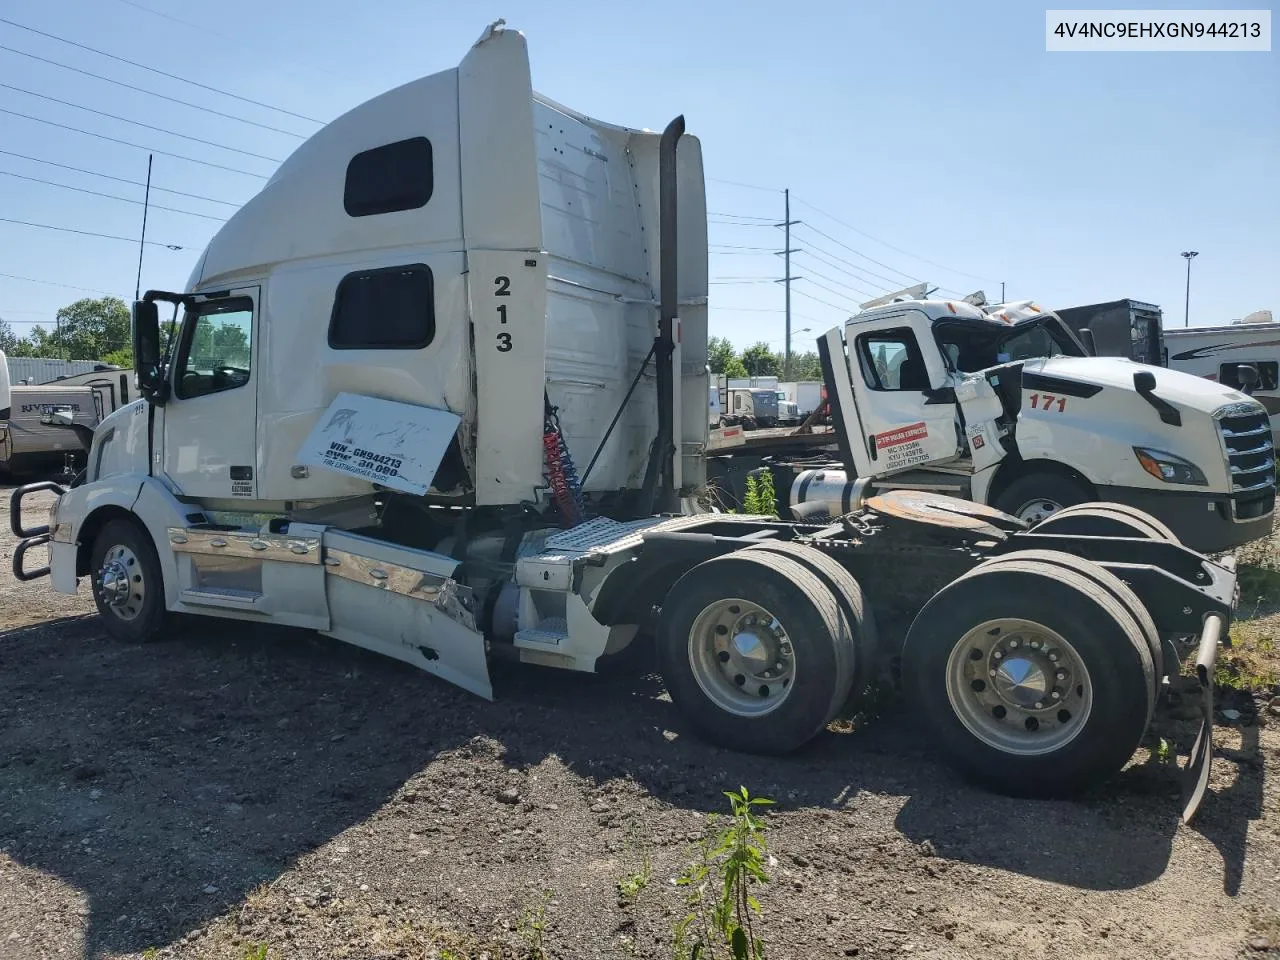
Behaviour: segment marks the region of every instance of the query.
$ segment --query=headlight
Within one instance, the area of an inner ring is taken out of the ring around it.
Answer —
[[[1164,482],[1182,484],[1207,485],[1207,480],[1203,472],[1196,465],[1185,459],[1163,451],[1147,448],[1133,447],[1134,451],[1142,467],[1147,473]]]

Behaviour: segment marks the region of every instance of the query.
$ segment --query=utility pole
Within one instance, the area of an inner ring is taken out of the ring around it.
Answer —
[[[1001,283],[1001,297],[1000,302],[1002,303],[1006,302],[1005,299],[1005,283],[1003,280]]]
[[[790,219],[789,188],[784,190],[784,221],[780,224],[784,229],[784,250],[780,252],[784,259],[784,276],[783,280],[785,296],[785,339],[783,373],[782,381],[789,381],[791,377],[792,360],[791,339],[792,322],[791,305],[791,282],[800,277],[792,277],[790,267],[790,254],[800,251],[791,249],[790,238],[790,227],[802,221]]]
[[[1189,326],[1189,297],[1191,266],[1191,260],[1198,255],[1199,251],[1182,251],[1181,256],[1186,259],[1187,264],[1186,285],[1186,297],[1184,311],[1184,327]]]

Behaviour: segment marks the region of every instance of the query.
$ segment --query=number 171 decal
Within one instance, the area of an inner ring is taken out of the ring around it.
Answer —
[[[1067,398],[1044,394],[1033,393],[1030,398],[1032,408],[1047,411],[1054,410],[1056,405],[1056,412],[1060,413],[1065,412]]]

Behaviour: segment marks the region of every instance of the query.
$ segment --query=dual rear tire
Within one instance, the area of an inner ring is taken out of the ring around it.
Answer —
[[[1119,771],[1134,753],[1151,721],[1161,667],[1160,639],[1148,613],[1131,589],[1102,567],[1069,554],[1034,549],[987,560],[937,593],[916,616],[904,644],[901,672],[908,709],[945,760],[985,788],[1022,797],[1071,795]],[[868,687],[876,658],[876,629],[856,580],[837,561],[813,548],[780,542],[751,548],[701,563],[676,582],[663,605],[658,634],[661,668],[671,697],[696,733],[720,746],[752,753],[778,754],[793,751],[817,735],[843,707]]]

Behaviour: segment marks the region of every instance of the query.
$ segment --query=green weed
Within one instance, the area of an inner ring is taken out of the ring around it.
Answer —
[[[751,797],[744,786],[737,792],[726,792],[732,812],[726,826],[716,834],[709,834],[698,846],[698,858],[677,878],[677,885],[687,888],[686,901],[689,911],[673,928],[673,951],[675,960],[716,960],[719,956],[738,960],[764,960],[765,943],[756,928],[761,908],[752,891],[755,886],[769,882],[766,870],[765,826],[754,808],[772,804],[773,800]],[[713,816],[709,821],[709,828],[717,822]]]

